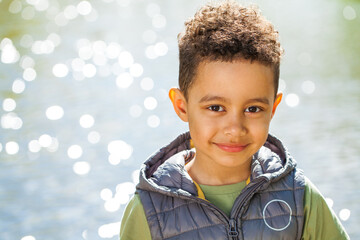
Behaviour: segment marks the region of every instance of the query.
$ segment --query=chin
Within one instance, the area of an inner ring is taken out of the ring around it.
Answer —
[[[218,162],[219,165],[229,168],[237,168],[243,166],[248,162],[247,160],[243,160],[239,161],[239,159],[230,159],[222,158],[224,159],[220,162]]]

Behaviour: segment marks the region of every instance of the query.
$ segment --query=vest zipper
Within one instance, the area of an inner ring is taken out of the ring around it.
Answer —
[[[223,211],[213,204],[209,202],[206,200],[195,197],[188,197],[191,199],[195,199],[195,200],[205,204],[218,211],[224,218],[228,223],[228,236],[232,238],[234,240],[238,239],[238,238],[239,232],[238,234],[236,220],[234,219],[229,219],[229,218]]]
[[[239,234],[237,230],[237,226],[236,221],[235,219],[230,219],[229,221],[229,225],[228,236],[232,238],[232,239],[236,239]]]
[[[232,217],[230,218],[220,209],[213,204],[205,200],[201,199],[197,197],[190,196],[186,197],[203,203],[217,210],[224,218],[228,223],[229,226],[228,231],[228,236],[234,240],[239,239],[239,233],[237,229],[237,223],[236,219],[237,219],[239,212],[239,208],[241,211],[241,208],[244,203],[249,197],[251,195],[259,189],[262,184],[266,182],[266,178],[262,178],[251,190],[251,191],[246,194],[247,195],[243,197],[238,205],[237,212],[236,210],[235,214],[231,215]]]
[[[235,219],[238,219],[239,216],[238,216],[243,207],[244,204],[249,198],[251,196],[256,192],[258,191],[258,190],[267,180],[266,178],[262,178],[252,187],[251,191],[247,192],[245,196],[244,196],[239,200],[237,204],[236,203],[234,203],[234,207],[236,205],[236,212],[233,214],[231,214],[231,219],[229,223],[231,227],[231,224],[235,224],[235,232],[232,234],[236,234],[233,237],[233,239],[238,239],[238,233],[236,229],[237,229],[237,223]],[[230,237],[230,233],[229,231],[229,235]]]
[[[247,201],[249,197],[253,195],[253,193],[257,192],[257,190],[268,180],[264,178],[262,178],[257,182],[255,186],[252,187],[251,191],[250,191],[244,196],[241,199],[237,205],[238,207],[236,208],[237,210],[234,215],[231,216],[237,217],[239,213],[242,208],[242,205]],[[234,205],[236,204],[235,202]]]
[[[229,218],[223,211],[213,204],[205,200],[196,198],[199,200],[210,206],[215,209],[225,218],[228,223],[228,235],[231,239],[235,240],[238,239],[239,232],[237,230],[237,224],[236,219],[229,219]]]

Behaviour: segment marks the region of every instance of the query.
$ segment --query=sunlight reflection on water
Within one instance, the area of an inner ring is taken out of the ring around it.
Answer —
[[[199,4],[192,1],[154,1],[150,2],[123,0],[81,1],[70,3],[53,0],[0,1],[1,24],[0,37],[0,91],[1,110],[0,161],[1,198],[0,223],[0,238],[28,240],[43,239],[82,239],[118,238],[121,215],[138,182],[140,164],[151,153],[185,130],[173,112],[167,98],[167,90],[177,84],[177,60],[176,37],[186,19],[193,14]],[[360,213],[357,190],[359,164],[356,157],[359,153],[359,75],[349,73],[356,71],[359,52],[352,43],[342,39],[357,38],[359,4],[353,3],[303,2],[292,5],[284,1],[270,4],[259,0],[260,7],[279,29],[286,50],[279,87],[284,94],[284,103],[280,106],[271,129],[284,140],[306,174],[316,183],[353,238],[360,237],[357,231]],[[353,57],[348,59],[340,59],[347,54]]]

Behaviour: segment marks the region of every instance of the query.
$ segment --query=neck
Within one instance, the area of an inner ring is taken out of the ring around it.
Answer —
[[[232,184],[244,181],[246,181],[250,175],[251,171],[251,159],[239,166],[233,167],[228,167],[217,164],[206,162],[208,163],[204,163],[199,161],[195,157],[192,161],[188,163],[185,167],[190,176],[196,183],[206,185],[211,185],[215,186]]]

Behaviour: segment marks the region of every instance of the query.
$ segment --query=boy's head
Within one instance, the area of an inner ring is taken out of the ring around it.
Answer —
[[[214,61],[231,62],[239,60],[244,60],[257,61],[272,68],[273,72],[274,90],[274,95],[276,95],[278,87],[280,59],[283,51],[278,40],[278,33],[270,22],[265,19],[254,6],[244,7],[235,2],[230,1],[226,1],[216,5],[207,5],[203,7],[197,12],[193,18],[185,22],[185,30],[178,35],[179,51],[179,86],[186,99],[188,96],[188,91],[191,87],[194,81],[200,63],[204,61]]]
[[[170,97],[177,115],[184,121],[188,122],[192,141],[196,150],[196,163],[203,163],[202,169],[206,168],[211,173],[218,171],[226,173],[225,169],[249,169],[251,157],[261,148],[267,139],[270,122],[281,99],[282,94],[277,94],[277,84],[279,76],[279,64],[282,51],[277,38],[278,36],[272,25],[259,15],[258,11],[253,8],[244,8],[235,3],[225,2],[218,6],[206,6],[196,13],[194,18],[187,22],[185,32],[179,37],[180,59],[180,90],[174,88],[170,90]]]

